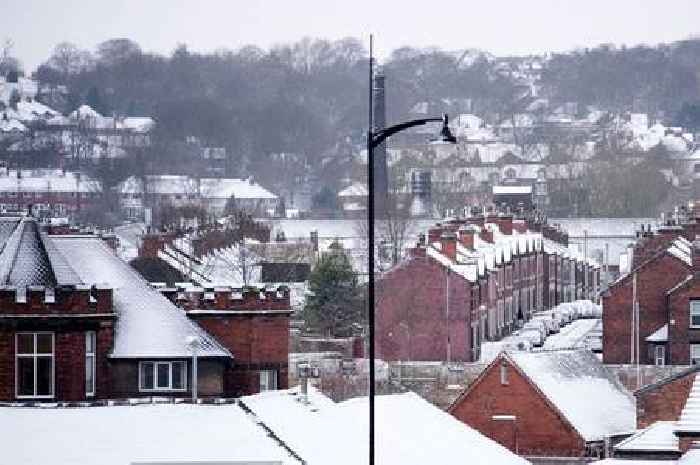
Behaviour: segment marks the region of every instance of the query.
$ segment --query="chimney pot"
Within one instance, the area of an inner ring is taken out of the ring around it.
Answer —
[[[456,258],[456,245],[457,237],[455,233],[450,231],[446,231],[441,234],[440,239],[442,254],[454,261]]]

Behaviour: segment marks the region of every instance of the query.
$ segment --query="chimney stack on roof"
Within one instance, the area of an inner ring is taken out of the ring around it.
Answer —
[[[472,250],[474,249],[474,235],[478,232],[478,228],[472,225],[466,225],[459,228],[458,233],[459,240],[462,245],[466,248]]]
[[[451,231],[444,231],[440,237],[441,248],[442,254],[454,261],[456,260],[457,251],[456,240],[457,242],[457,237],[455,233]]]

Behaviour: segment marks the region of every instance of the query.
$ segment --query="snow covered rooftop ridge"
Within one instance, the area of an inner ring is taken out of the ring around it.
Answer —
[[[685,404],[675,428],[675,432],[685,432],[700,433],[700,373],[696,373],[693,384]]]
[[[639,431],[630,437],[624,440],[614,447],[616,451],[664,451],[675,452],[679,451],[679,442],[678,438],[674,433],[675,421],[658,421],[644,429]]]
[[[562,350],[537,352],[507,351],[506,355],[531,381],[540,391],[562,414],[586,441],[598,441],[611,434],[633,430],[636,426],[636,412],[633,398],[606,367],[589,350]]]
[[[183,311],[154,289],[134,270],[115,255],[101,239],[88,236],[50,236],[55,248],[66,257],[70,257],[72,268],[83,281],[103,283],[113,288],[113,305],[118,317],[115,327],[115,339],[111,358],[173,358],[190,357],[191,353],[186,340],[189,336],[196,336],[200,339],[199,355],[205,357],[232,357],[231,353],[198,325],[190,320]]]
[[[368,194],[367,185],[359,183],[355,183],[341,190],[337,195],[340,197],[366,196]]]
[[[429,463],[468,463],[472,465],[529,465],[527,461],[411,392],[402,394],[376,396],[376,463],[396,465],[423,465]],[[362,397],[335,403],[313,388],[309,389],[309,405],[303,402],[297,388],[285,391],[272,391],[242,398],[241,402],[278,437],[300,456],[308,465],[323,465],[327,464],[352,465],[367,463],[367,441],[368,427],[367,418],[368,398]]]

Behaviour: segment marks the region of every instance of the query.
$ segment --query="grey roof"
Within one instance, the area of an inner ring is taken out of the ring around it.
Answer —
[[[193,354],[187,344],[187,337],[196,336],[200,342],[198,354],[203,357],[232,357],[231,353],[197,324],[189,319],[183,310],[173,304],[158,291],[153,289],[133,268],[116,256],[100,238],[89,236],[51,236],[47,239],[53,242],[55,249],[65,257],[70,257],[70,266],[83,281],[90,283],[103,283],[113,288],[114,309],[118,316],[115,327],[115,337],[113,350],[111,354],[112,358],[182,358],[189,357]]]
[[[0,284],[4,285],[25,286],[37,285],[56,286],[56,279],[37,224],[33,219],[24,218],[18,221],[2,222],[2,235],[4,239],[0,256]]]

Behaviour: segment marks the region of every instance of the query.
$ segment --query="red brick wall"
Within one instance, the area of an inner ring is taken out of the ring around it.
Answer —
[[[454,361],[472,361],[470,333],[471,317],[471,284],[462,277],[453,272],[447,274],[445,267],[429,257],[411,259],[390,271],[377,284],[377,299],[375,315],[377,328],[376,335],[377,356],[385,360],[410,360],[433,361],[447,360],[447,340],[449,331],[450,358]],[[449,298],[446,295],[449,278]],[[449,316],[446,303],[449,299]]]
[[[667,357],[671,364],[690,364],[690,344],[700,344],[700,329],[690,329],[690,300],[700,300],[700,280],[694,279],[693,281],[680,288],[669,296],[668,303],[670,313],[669,322],[669,343],[667,347],[668,352]]]
[[[226,396],[233,396],[258,392],[258,370],[267,369],[278,369],[278,386],[281,390],[287,387],[288,344],[289,338],[289,315],[276,315],[272,316],[244,314],[240,315],[231,314],[221,315],[195,315],[189,315],[234,355],[233,366],[226,370],[224,388]]]
[[[77,323],[74,327],[54,330],[50,327],[42,326],[25,327],[17,331],[8,329],[0,331],[0,401],[10,401],[15,399],[15,332],[54,331],[54,368],[55,380],[54,399],[62,401],[75,401],[86,400],[85,389],[85,332],[89,330],[95,330],[97,341],[96,374],[96,394],[94,398],[106,398],[111,396],[109,364],[107,355],[112,349],[113,332],[111,322],[104,322],[100,327],[96,327],[94,323],[87,327],[84,323]]]
[[[518,371],[508,364],[508,385],[502,385],[500,375],[500,360],[496,360],[482,375],[471,388],[467,394],[450,407],[449,412],[458,419],[515,452],[522,455],[543,456],[582,456],[585,449],[585,443],[572,426],[557,413],[544,398]],[[512,426],[506,421],[493,421],[493,415],[512,415],[516,416],[517,440],[517,451]]]
[[[682,377],[660,386],[654,389],[639,391],[635,393],[637,409],[637,422],[638,428],[645,428],[657,421],[674,421],[678,420],[689,394],[696,376],[696,372],[692,372]]]
[[[645,338],[651,334],[668,321],[669,314],[666,304],[666,292],[686,277],[691,268],[685,264],[665,253],[660,255],[637,270],[637,292],[640,309],[640,344],[641,362],[647,364],[654,363],[648,354]],[[630,363],[630,353],[632,294],[632,276],[630,275],[611,287],[608,294],[603,297],[603,363]]]

